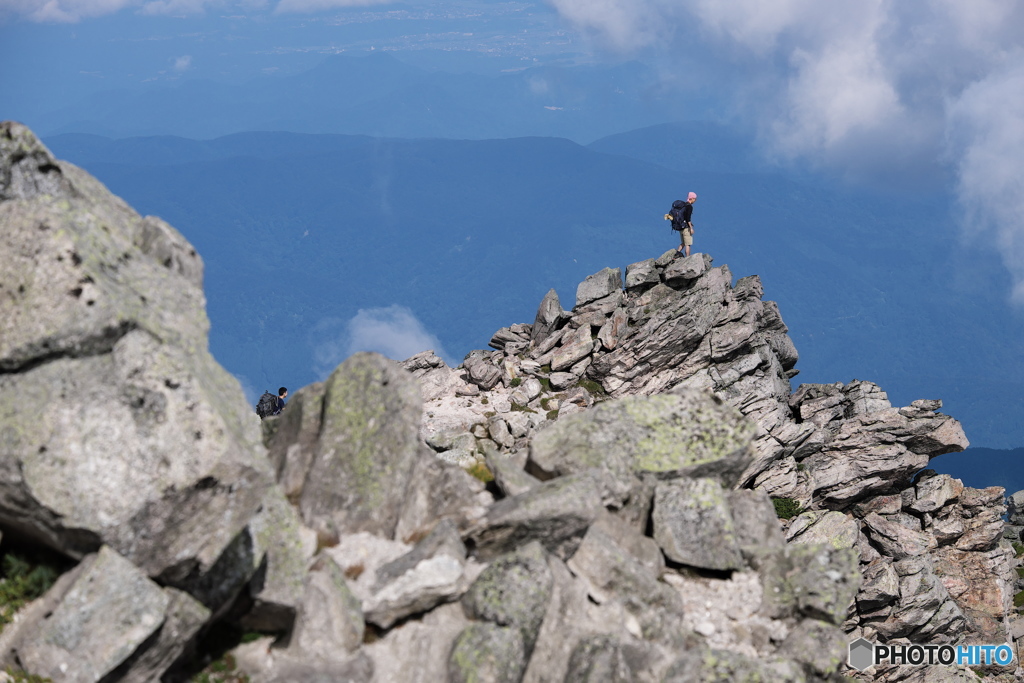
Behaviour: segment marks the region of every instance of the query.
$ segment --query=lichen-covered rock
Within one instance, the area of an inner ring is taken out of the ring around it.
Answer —
[[[855,520],[840,512],[836,511],[817,512],[809,511],[798,516],[791,522],[787,531],[787,540],[796,543],[827,543],[836,548],[851,548],[856,546],[859,536],[859,527]]]
[[[462,599],[462,605],[468,617],[517,630],[524,655],[528,659],[533,650],[537,635],[544,617],[551,592],[553,578],[547,562],[545,549],[537,542],[533,542],[514,552],[497,558],[479,576]]]
[[[586,412],[563,419],[537,434],[530,446],[530,466],[549,475],[565,475],[596,467],[604,469],[628,488],[635,475],[648,473],[662,475],[716,476],[727,486],[734,484],[750,457],[748,448],[755,427],[733,409],[711,395],[694,392],[683,392],[678,395],[631,397],[603,403]]]
[[[391,361],[377,354],[359,352],[342,363],[326,381],[323,402],[323,422],[316,452],[301,496],[300,507],[305,522],[319,531],[334,534],[368,531],[392,537],[398,524],[402,501],[420,448],[418,436],[422,407],[416,381]]]
[[[565,683],[629,683],[658,680],[652,669],[657,667],[659,657],[651,651],[650,647],[642,643],[605,634],[600,634],[581,639],[570,659],[565,678]]]
[[[490,623],[474,623],[467,627],[456,640],[450,654],[448,666],[448,683],[473,683],[485,681],[497,683],[520,683],[527,661],[527,655],[520,630],[513,627],[505,627]]]
[[[253,605],[241,622],[244,628],[262,632],[288,632],[293,625],[296,610],[302,599],[308,562],[312,555],[312,549],[304,545],[302,524],[297,511],[285,498],[278,486],[270,488],[260,508],[250,521],[246,531],[251,541],[255,575],[248,588]]]
[[[788,635],[779,650],[779,654],[805,664],[815,676],[827,677],[837,673],[845,662],[848,646],[848,640],[843,631],[834,625],[814,619],[803,619]]]
[[[655,539],[668,558],[679,563],[704,569],[729,570],[741,568],[743,561],[726,490],[716,481],[706,478],[692,479],[684,478],[669,482],[661,482],[656,486],[652,519]]]
[[[838,625],[843,623],[861,583],[861,577],[858,567],[858,554],[851,548],[837,549],[827,545],[794,544],[778,550],[768,551],[756,560],[756,568],[764,586],[762,610],[767,615],[776,618],[799,614]]]
[[[210,610],[184,592],[166,586],[163,590],[169,598],[164,620],[154,640],[141,650],[136,652],[120,669],[120,683],[148,683],[158,679],[175,664],[191,644],[203,625],[207,623],[211,615]]]

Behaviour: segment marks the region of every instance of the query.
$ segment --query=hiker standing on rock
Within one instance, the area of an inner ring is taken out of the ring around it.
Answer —
[[[697,198],[696,192],[688,192],[687,200],[682,208],[680,218],[681,225],[680,234],[680,246],[677,250],[677,255],[689,256],[693,239],[694,227],[691,221],[693,206]]]

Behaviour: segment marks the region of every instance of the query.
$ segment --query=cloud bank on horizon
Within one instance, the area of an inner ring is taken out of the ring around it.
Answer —
[[[966,236],[988,235],[999,248],[1014,280],[1013,300],[1024,305],[1024,95],[1024,4],[1016,0],[977,0],[968,4],[949,0],[841,0],[827,3],[811,0],[545,0],[573,24],[611,50],[627,53],[640,50],[661,52],[685,70],[701,64],[731,71],[733,106],[739,116],[755,121],[767,152],[783,159],[800,159],[857,176],[919,173],[939,165],[955,169]],[[679,81],[696,83],[699,73],[674,74]]]
[[[132,7],[142,14],[176,16],[200,14],[208,9],[222,9],[230,7],[239,7],[243,9],[266,9],[273,4],[269,0],[0,0],[0,19],[13,18],[35,22],[70,23],[115,13]],[[356,7],[383,4],[393,0],[279,0],[273,7],[273,13],[310,13],[348,7]]]

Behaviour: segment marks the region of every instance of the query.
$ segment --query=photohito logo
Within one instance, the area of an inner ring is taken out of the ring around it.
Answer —
[[[1008,644],[992,645],[920,645],[916,644],[900,645],[877,645],[863,638],[859,638],[849,644],[848,665],[861,672],[871,666],[887,662],[894,665],[966,665],[970,666],[987,665],[1009,666],[1013,662],[1014,656],[1013,650]]]

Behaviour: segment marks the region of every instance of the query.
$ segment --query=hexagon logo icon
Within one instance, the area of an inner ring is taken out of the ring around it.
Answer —
[[[859,671],[863,671],[874,664],[874,645],[869,641],[863,638],[860,638],[850,643],[848,661],[849,666]]]

